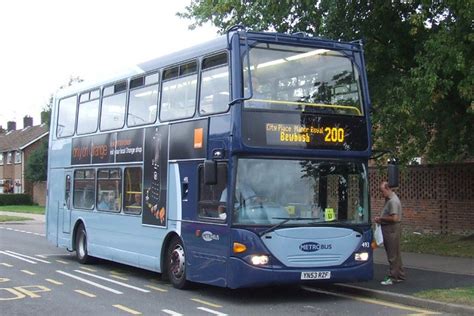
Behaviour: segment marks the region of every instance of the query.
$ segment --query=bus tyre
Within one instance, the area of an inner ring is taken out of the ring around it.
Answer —
[[[92,257],[88,256],[87,243],[87,235],[85,227],[81,224],[78,228],[76,233],[75,244],[76,253],[76,257],[79,262],[83,264],[87,264],[92,262]]]
[[[168,248],[166,260],[167,260],[166,269],[166,273],[172,285],[176,288],[180,289],[184,289],[188,286],[188,282],[186,279],[186,269],[185,252],[183,244],[180,239],[175,237],[171,242]]]

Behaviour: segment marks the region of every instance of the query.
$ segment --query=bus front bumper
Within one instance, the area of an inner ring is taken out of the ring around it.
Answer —
[[[342,266],[336,267],[325,267],[296,269],[268,267],[259,267],[251,265],[241,259],[234,257],[229,258],[228,275],[228,282],[227,287],[231,288],[256,287],[273,285],[296,284],[348,283],[372,280],[373,276],[373,260],[347,267]],[[327,272],[330,271],[330,279],[302,280],[302,272]]]

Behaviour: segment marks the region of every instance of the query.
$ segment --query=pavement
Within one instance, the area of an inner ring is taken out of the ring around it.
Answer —
[[[414,295],[421,291],[436,289],[447,289],[461,287],[474,287],[474,259],[431,255],[427,254],[409,253],[402,253],[402,257],[407,279],[403,282],[388,286],[381,285],[380,281],[384,279],[388,272],[388,265],[384,248],[378,248],[374,250],[374,279],[370,281],[350,284],[336,284],[332,287],[336,290],[345,292],[412,306],[429,309],[440,312],[445,312],[458,315],[474,315],[474,306],[446,303],[438,301],[419,298]],[[37,214],[17,213],[0,211],[0,215],[8,215],[32,218],[30,221],[14,222],[8,222],[13,224],[28,223],[40,224],[45,222],[45,216]]]

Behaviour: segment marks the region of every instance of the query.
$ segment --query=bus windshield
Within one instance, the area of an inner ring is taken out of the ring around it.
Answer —
[[[285,221],[284,225],[305,225],[322,224],[326,225],[341,224],[357,224],[368,223],[368,207],[367,172],[364,164],[353,162],[334,162],[310,160],[245,159],[238,159],[234,204],[234,214],[233,223],[245,225],[274,225]]]
[[[245,103],[245,108],[299,111],[319,113],[328,113],[363,116],[363,110],[358,70],[350,59],[340,52],[326,49],[320,49],[263,43],[259,43],[250,49],[249,55],[251,80],[248,80],[247,64],[244,65],[245,81],[245,96],[250,95],[249,82],[251,81],[253,94],[251,99]]]

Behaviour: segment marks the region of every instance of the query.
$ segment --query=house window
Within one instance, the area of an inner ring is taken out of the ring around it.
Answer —
[[[4,157],[3,153],[0,153],[0,165],[3,165],[4,163]]]
[[[21,163],[22,161],[21,156],[22,156],[20,151],[16,151],[15,154],[15,164]]]
[[[12,152],[8,152],[7,157],[7,164],[12,164]]]

